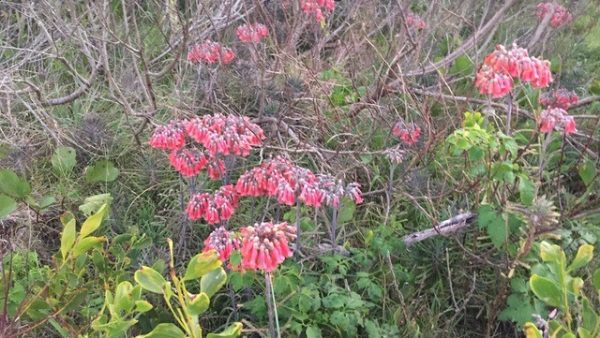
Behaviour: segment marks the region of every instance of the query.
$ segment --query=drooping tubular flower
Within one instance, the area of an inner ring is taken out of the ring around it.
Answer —
[[[241,229],[241,252],[242,260],[241,265],[242,269],[255,271],[260,270],[266,272],[272,272],[287,258],[292,256],[292,251],[289,247],[289,241],[295,240],[296,234],[296,230],[294,226],[290,226],[285,222],[275,224],[268,222],[246,227]]]
[[[182,148],[184,149],[173,150],[169,155],[169,161],[172,166],[179,172],[184,176],[189,177],[196,176],[199,172],[205,168],[208,162],[208,158],[203,152],[198,149],[194,148]]]
[[[263,24],[258,23],[254,24],[246,24],[239,26],[236,30],[236,35],[242,42],[247,43],[256,43],[260,42],[264,38],[266,38],[269,34],[267,27]]]
[[[406,16],[406,26],[421,30],[426,28],[427,26],[426,22],[419,16],[416,14],[412,13],[408,13]]]
[[[158,126],[154,131],[151,137],[149,142],[150,146],[156,149],[171,150],[176,150],[182,148],[185,144],[185,129],[183,128],[183,124],[179,121],[175,120],[166,125]]]
[[[546,60],[540,60],[534,57],[529,58],[520,60],[520,66],[521,68],[519,77],[523,81],[530,82],[534,88],[541,88],[548,87],[552,79],[552,75],[550,69],[550,62]]]
[[[231,63],[235,57],[235,53],[229,48],[221,46],[221,44],[210,40],[206,40],[205,42],[194,46],[189,51],[187,56],[187,60],[193,63],[197,63],[201,62],[209,64],[213,64],[219,62],[224,65]]]
[[[325,16],[331,13],[335,8],[335,4],[334,0],[300,0],[300,5],[303,12],[310,15],[314,15],[317,22],[321,22]]]
[[[536,7],[536,14],[539,20],[543,20],[545,16],[550,12],[552,16],[550,20],[550,24],[553,28],[557,28],[567,24],[572,21],[572,15],[564,6],[550,2],[539,3]]]
[[[561,108],[566,110],[572,105],[577,103],[579,99],[575,92],[564,89],[559,89],[549,92],[544,93],[539,97],[539,102],[543,107],[548,108]]]
[[[205,193],[200,193],[193,195],[187,205],[186,212],[190,220],[196,220],[203,218],[210,224],[215,224],[229,219],[237,207],[239,198],[232,185],[224,185],[213,194]]]
[[[567,113],[564,109],[560,108],[550,108],[542,111],[540,115],[539,127],[541,132],[545,133],[549,133],[558,128],[562,128],[565,134],[570,134],[576,132],[576,124],[574,118]]]
[[[252,147],[262,145],[262,141],[265,137],[262,129],[257,125],[253,123],[246,117],[240,117],[232,115],[224,116],[220,114],[214,114],[195,118],[185,122],[185,128],[189,136],[197,142],[203,145],[212,156],[218,154],[225,155],[248,156]]]
[[[414,123],[405,123],[404,121],[400,120],[393,126],[392,130],[392,134],[397,137],[401,140],[407,145],[412,145],[417,142],[421,134],[421,128]]]
[[[502,97],[508,94],[512,89],[513,81],[511,77],[502,73],[496,72],[491,68],[486,65],[483,65],[476,75],[475,86],[479,89],[480,93],[489,95],[495,98]]]
[[[213,180],[218,180],[224,177],[226,170],[225,162],[222,159],[218,158],[210,158],[208,162],[207,169],[208,177]]]
[[[214,250],[218,252],[221,260],[224,262],[228,260],[232,252],[240,248],[240,242],[233,232],[229,231],[222,226],[213,231],[204,241],[204,247],[203,252],[206,252],[210,250]]]

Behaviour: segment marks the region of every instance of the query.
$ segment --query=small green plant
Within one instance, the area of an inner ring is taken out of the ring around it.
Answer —
[[[543,262],[533,268],[533,273],[529,280],[529,285],[536,297],[543,301],[546,305],[555,309],[551,314],[548,321],[539,317],[536,325],[530,322],[526,323],[524,329],[527,338],[557,337],[568,338],[574,337],[587,338],[598,337],[600,333],[600,319],[596,309],[594,309],[593,303],[584,293],[585,281],[580,277],[573,274],[580,269],[586,267],[593,257],[594,246],[587,244],[580,246],[574,259],[568,265],[565,252],[557,245],[545,241],[540,244],[540,256]],[[593,288],[600,295],[600,269],[593,274],[592,279]]]
[[[170,258],[169,271],[170,281],[164,278],[162,274],[150,267],[144,266],[135,272],[134,277],[136,283],[135,287],[127,280],[118,284],[114,292],[106,291],[104,306],[92,324],[93,329],[101,333],[105,337],[123,337],[138,321],[138,317],[153,308],[153,305],[142,297],[142,290],[162,296],[178,325],[171,323],[161,323],[148,333],[137,337],[148,338],[152,337],[195,338],[203,337],[203,331],[198,317],[208,309],[211,297],[226,283],[227,276],[217,252],[213,250],[198,254],[191,259],[183,276],[179,276],[175,270],[173,250],[173,242],[169,239]],[[207,338],[234,338],[241,334],[242,324],[236,322],[220,333],[209,333]],[[195,294],[190,292],[190,286],[197,288],[198,284],[200,293]]]

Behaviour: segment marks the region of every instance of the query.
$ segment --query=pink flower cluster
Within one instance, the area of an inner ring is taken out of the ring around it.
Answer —
[[[235,232],[229,231],[222,226],[213,231],[204,241],[204,247],[203,252],[214,250],[219,254],[221,261],[226,262],[230,257],[232,252],[240,249],[240,240],[237,238]]]
[[[173,149],[169,155],[169,161],[173,168],[174,168],[184,176],[187,177],[192,177],[197,175],[201,171],[205,168],[208,163],[209,159],[204,152],[196,148],[183,148],[179,149]]]
[[[406,15],[406,23],[408,27],[412,27],[421,30],[426,28],[427,26],[426,22],[419,16],[413,13],[410,13]]]
[[[310,15],[314,15],[317,22],[321,22],[324,19],[325,15],[331,13],[335,8],[335,4],[334,0],[300,0],[300,5],[303,12]]]
[[[192,47],[187,56],[187,60],[193,63],[197,63],[202,62],[209,64],[213,64],[219,62],[224,65],[231,63],[235,57],[235,54],[232,49],[225,47],[221,46],[221,44],[207,39],[204,43],[199,44]]]
[[[359,183],[351,183],[345,189],[340,181],[329,175],[315,175],[309,170],[295,165],[288,160],[281,157],[277,157],[271,160],[263,162],[260,166],[254,168],[241,175],[236,184],[236,191],[242,196],[267,196],[277,198],[278,203],[286,205],[294,205],[298,200],[309,206],[319,207],[323,204],[337,207],[341,198],[345,195],[350,197],[356,203],[363,203]]]
[[[513,78],[518,78],[524,82],[529,82],[535,88],[543,88],[548,86],[552,80],[552,75],[550,69],[550,62],[546,60],[542,60],[529,56],[527,50],[513,45],[512,50],[507,50],[503,45],[497,45],[496,50],[485,57],[484,63],[476,75],[475,85],[482,94],[488,94],[495,98],[504,96],[512,90],[513,82]]]
[[[407,145],[411,145],[415,144],[418,140],[421,134],[421,128],[414,123],[405,123],[404,121],[400,120],[393,126],[392,130],[392,134],[397,137],[401,140]]]
[[[567,113],[565,109],[559,108],[550,108],[542,111],[540,115],[539,127],[541,132],[545,133],[549,133],[558,128],[562,128],[567,135],[576,132],[576,124],[574,118]]]
[[[260,42],[263,38],[267,37],[269,34],[267,27],[262,24],[259,23],[255,24],[246,24],[239,26],[236,30],[236,34],[240,41],[247,43],[256,43]]]
[[[542,106],[546,108],[561,108],[566,110],[572,105],[577,103],[579,99],[575,92],[564,89],[559,89],[549,92],[545,93],[540,96],[539,101]]]
[[[241,236],[242,240],[241,247],[241,255],[242,257],[241,268],[247,270],[261,270],[265,272],[272,272],[287,258],[292,256],[292,251],[289,247],[289,241],[295,240],[296,234],[296,229],[285,222],[276,224],[270,223],[258,223],[253,226],[249,226],[241,229]]]
[[[185,131],[183,124],[179,121],[173,121],[169,123],[169,124],[157,127],[154,132],[149,142],[150,146],[156,149],[169,150],[176,150],[182,148],[185,144],[185,140],[186,136]]]
[[[573,18],[571,13],[567,9],[561,5],[555,4],[551,2],[545,2],[539,3],[536,7],[536,14],[541,22],[549,12],[552,16],[550,20],[550,25],[555,28],[557,28],[567,24],[571,22]]]
[[[224,185],[213,194],[205,193],[201,193],[193,195],[186,208],[186,212],[190,220],[196,220],[203,218],[210,224],[216,224],[228,220],[232,215],[238,205],[238,201],[239,197],[235,190],[233,185]]]

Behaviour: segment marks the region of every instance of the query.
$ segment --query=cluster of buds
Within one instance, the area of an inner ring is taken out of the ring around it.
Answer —
[[[317,22],[321,22],[324,19],[325,15],[331,13],[335,8],[335,4],[334,0],[301,0],[300,5],[303,12],[310,15],[314,15]]]
[[[232,185],[224,185],[213,194],[205,193],[200,193],[193,195],[186,208],[186,212],[190,220],[197,220],[201,218],[205,219],[210,224],[216,224],[228,220],[232,215],[238,204],[238,195]]]
[[[256,43],[260,42],[264,38],[266,38],[269,34],[267,27],[263,24],[258,23],[256,24],[246,24],[239,26],[236,30],[236,34],[240,41],[247,43]]]
[[[552,27],[557,28],[565,25],[571,22],[573,18],[572,15],[564,6],[550,2],[539,3],[536,7],[536,15],[540,21],[544,19],[547,15],[551,15],[550,24]]]
[[[408,13],[406,16],[406,26],[414,28],[420,30],[425,29],[427,26],[426,22],[419,16],[413,13]]]
[[[509,93],[512,89],[513,83],[513,79],[517,78],[524,82],[529,82],[535,88],[543,88],[548,86],[552,80],[552,75],[550,69],[550,62],[546,60],[542,60],[529,56],[527,50],[518,47],[514,44],[511,50],[507,50],[503,45],[497,45],[496,50],[485,57],[484,63],[477,73],[475,83],[476,86],[482,94],[487,94],[493,97],[501,97]]]
[[[576,131],[576,125],[575,121],[573,117],[568,115],[567,111],[561,108],[550,108],[542,111],[540,115],[539,127],[541,132],[545,133],[549,133],[556,129],[563,129],[564,133],[568,135]]]
[[[321,175],[317,176],[307,169],[295,165],[288,160],[281,157],[277,157],[271,160],[263,162],[260,166],[254,168],[241,175],[236,184],[236,191],[242,196],[267,196],[277,198],[278,203],[285,205],[293,205],[299,200],[306,205],[319,208],[323,203],[330,206],[338,206],[341,198],[345,195],[357,203],[363,202],[359,183],[351,183],[345,189],[341,181],[329,175]]]
[[[257,125],[253,123],[246,117],[239,117],[231,115],[225,117],[220,114],[215,114],[195,118],[184,122],[185,129],[188,135],[196,142],[203,145],[210,155],[214,156],[218,154],[225,155],[248,156],[252,147],[261,145],[262,141],[265,137],[261,128]]]
[[[296,229],[285,222],[276,224],[266,222],[246,227],[241,229],[241,253],[242,259],[241,264],[241,268],[247,270],[260,270],[266,272],[272,272],[287,258],[292,256],[292,251],[289,247],[289,241],[295,240],[296,234]]]
[[[221,226],[213,231],[204,241],[204,247],[203,251],[206,252],[210,250],[214,250],[219,253],[220,258],[223,262],[227,261],[231,255],[232,252],[240,249],[240,241],[234,232],[228,231],[225,227]]]
[[[187,56],[187,60],[193,63],[197,63],[201,62],[209,64],[213,64],[218,62],[224,65],[231,63],[235,57],[235,54],[232,49],[225,47],[221,46],[221,44],[207,39],[204,43],[199,44],[192,47]]]
[[[397,137],[401,140],[407,145],[411,145],[415,144],[418,140],[421,134],[421,128],[414,123],[405,123],[402,119],[401,121],[396,122],[392,129],[392,134]]]
[[[404,151],[398,146],[391,148],[385,150],[384,153],[391,163],[396,164],[401,164],[404,159],[405,155],[405,151]]]
[[[577,103],[579,99],[575,92],[564,89],[560,89],[542,94],[539,99],[540,104],[545,108],[560,108],[566,110],[572,105]]]

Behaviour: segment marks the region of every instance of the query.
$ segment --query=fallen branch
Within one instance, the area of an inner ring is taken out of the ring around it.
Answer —
[[[470,212],[466,212],[453,217],[440,223],[432,228],[424,230],[404,236],[402,240],[407,247],[411,246],[416,243],[435,236],[448,236],[457,233],[470,226],[470,225],[475,219],[476,215]]]

